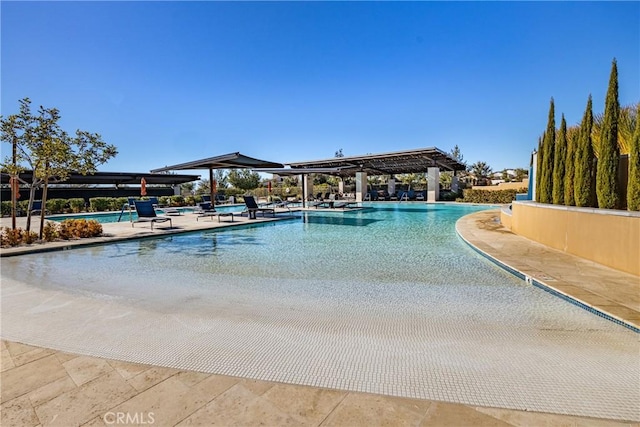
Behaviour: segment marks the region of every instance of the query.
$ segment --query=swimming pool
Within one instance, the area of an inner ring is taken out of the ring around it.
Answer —
[[[121,211],[86,213],[63,215],[50,215],[45,218],[55,221],[63,221],[67,219],[80,219],[95,220],[101,223],[106,223],[123,222],[133,220],[133,221],[137,220],[137,212],[125,210],[121,215]],[[242,211],[243,205],[231,205],[227,206],[216,206],[216,210],[223,212]],[[194,211],[194,207],[181,207],[177,210],[182,214],[188,214]],[[164,209],[160,208],[155,211],[161,215],[165,213]]]
[[[637,402],[640,398],[637,334],[527,284],[476,254],[454,234],[455,219],[483,208],[463,205],[384,204],[360,211],[300,213],[300,218],[281,222],[169,236],[66,251],[2,259],[3,338],[90,355],[274,381],[479,405],[639,421]]]

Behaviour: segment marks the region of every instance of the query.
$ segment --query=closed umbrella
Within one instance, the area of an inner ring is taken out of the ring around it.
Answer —
[[[10,185],[12,192],[13,196],[15,199],[19,199],[21,197],[19,191],[19,181],[17,177],[10,177]]]
[[[146,186],[146,182],[145,178],[142,178],[141,181],[141,187],[140,192],[141,196],[146,196],[147,194]]]

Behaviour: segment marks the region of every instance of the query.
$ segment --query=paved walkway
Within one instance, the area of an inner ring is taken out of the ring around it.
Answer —
[[[252,380],[142,365],[70,354],[2,340],[1,349],[1,425],[8,425],[169,425],[488,425],[522,426],[527,425],[633,425],[614,421],[536,413],[367,394]],[[466,240],[483,251],[548,284],[553,282],[562,291],[632,324],[638,325],[640,286],[638,278],[568,256],[509,233],[497,224],[498,211],[485,211],[463,218],[458,225],[458,231]],[[127,224],[105,224],[105,233],[112,235],[95,241],[150,235],[149,225],[133,228]],[[185,216],[174,221],[178,230],[223,226],[228,223],[207,220],[194,223],[193,217]],[[159,227],[153,234],[163,233]],[[237,223],[249,221],[242,217]]]

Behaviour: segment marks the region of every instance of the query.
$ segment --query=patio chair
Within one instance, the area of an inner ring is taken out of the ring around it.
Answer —
[[[256,219],[256,212],[262,212],[264,218],[265,213],[269,212],[275,217],[275,208],[262,207],[258,206],[257,202],[256,202],[254,197],[249,195],[245,195],[247,196],[243,196],[245,202],[246,208],[245,212],[248,212],[249,219]]]
[[[153,230],[154,224],[169,221],[170,223],[170,228],[172,228],[172,218],[165,216],[158,216],[155,211],[154,207],[150,201],[141,201],[135,200],[135,207],[138,217],[137,221],[132,221],[132,228],[135,222],[151,222],[151,230]]]
[[[160,203],[157,197],[153,196],[151,196],[148,198],[150,202],[151,202],[153,206],[157,208],[157,207],[161,207]]]
[[[41,213],[43,208],[42,207],[42,200],[34,200],[32,206],[31,213],[32,215]],[[49,214],[49,211],[45,209],[45,214]]]
[[[231,216],[231,222],[234,222],[233,212],[221,212],[217,211],[213,205],[209,202],[203,202],[198,205],[198,210],[195,211],[199,214],[196,218],[197,222],[200,217],[210,217],[212,221],[214,216],[218,216],[218,222],[221,222],[220,217],[225,216]]]

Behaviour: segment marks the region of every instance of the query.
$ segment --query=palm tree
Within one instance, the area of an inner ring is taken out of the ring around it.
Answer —
[[[482,179],[487,179],[492,172],[492,169],[487,163],[482,161],[479,161],[471,165],[471,172],[477,180]]]
[[[618,119],[618,143],[620,154],[629,154],[631,149],[631,143],[635,127],[638,120],[638,115],[637,110],[640,105],[640,103],[626,106],[620,108]],[[594,120],[592,132],[593,146],[596,157],[599,157],[599,147],[602,127],[604,120],[604,113],[601,113],[594,116]]]

